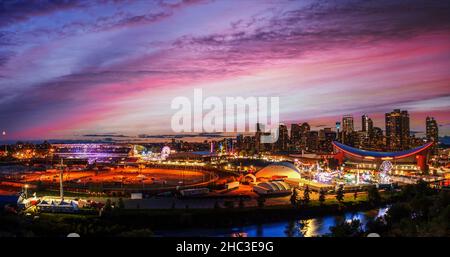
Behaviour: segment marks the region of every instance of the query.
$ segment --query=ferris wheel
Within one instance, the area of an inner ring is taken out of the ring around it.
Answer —
[[[391,171],[393,167],[393,164],[389,161],[383,161],[379,168],[380,172],[382,172],[386,174],[389,174]]]
[[[379,168],[380,172],[379,176],[380,178],[380,182],[383,183],[389,183],[390,181],[390,179],[389,174],[390,174],[393,167],[393,164],[389,161],[383,161]]]
[[[170,154],[171,149],[169,148],[171,147],[165,146],[162,148],[161,155],[161,159],[165,160]]]

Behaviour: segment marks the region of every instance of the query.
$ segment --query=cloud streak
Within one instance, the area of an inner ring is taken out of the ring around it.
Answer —
[[[220,97],[272,95],[282,97],[282,119],[288,121],[323,120],[326,125],[346,113],[370,112],[376,117],[390,109],[404,107],[414,112],[437,114],[441,123],[450,123],[449,105],[445,101],[450,95],[450,77],[448,70],[450,63],[450,5],[443,1],[407,1],[265,1],[232,3],[228,1],[143,1],[139,2],[117,1],[73,1],[32,4],[19,1],[0,5],[0,121],[14,138],[69,138],[82,134],[104,134],[102,130],[110,128],[120,134],[170,134],[170,100],[175,96],[191,94],[193,88],[201,88]],[[418,117],[413,123],[419,132],[423,129]]]

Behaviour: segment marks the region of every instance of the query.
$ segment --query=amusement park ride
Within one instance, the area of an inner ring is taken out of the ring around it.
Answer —
[[[296,166],[300,171],[302,177],[308,177],[314,181],[325,184],[341,184],[352,185],[375,184],[389,184],[392,182],[389,174],[392,174],[393,164],[389,161],[383,161],[378,170],[373,172],[365,171],[349,172],[344,170],[344,167],[335,170],[325,169],[317,162],[316,164],[312,165],[306,165],[300,162],[296,162]]]
[[[145,147],[140,145],[134,145],[132,153],[134,157],[137,157],[145,161],[162,161],[166,160],[169,156],[171,152],[171,151],[170,147],[166,146],[162,148],[161,152],[153,152]]]
[[[296,165],[299,170],[302,177],[307,178],[315,182],[326,184],[362,185],[373,184],[391,184],[401,176],[406,176],[419,174],[423,174],[428,169],[427,165],[428,151],[433,144],[432,142],[416,148],[398,152],[378,152],[363,150],[348,146],[338,142],[333,142],[334,150],[334,159],[338,162],[338,167],[334,169],[326,168],[324,169],[318,161],[314,164],[296,161]]]

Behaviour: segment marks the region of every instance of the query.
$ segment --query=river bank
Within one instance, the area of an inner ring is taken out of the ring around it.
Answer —
[[[221,231],[234,228],[253,226],[296,220],[304,220],[329,216],[344,216],[350,213],[356,213],[375,209],[379,206],[373,206],[364,201],[360,203],[328,204],[321,205],[314,203],[296,208],[287,205],[283,206],[271,206],[248,208],[189,209],[156,209],[151,210],[125,209],[114,209],[100,216],[95,211],[78,214],[40,213],[39,218],[19,216],[12,218],[20,226],[15,228],[21,231],[30,231],[34,236],[59,237],[75,232],[83,236],[91,237],[132,236],[157,236],[162,235],[170,236],[174,232],[191,229],[191,231],[206,229],[212,231]],[[386,201],[379,205],[385,205]],[[162,229],[166,232],[161,234]]]
[[[341,224],[343,222],[349,222],[353,220],[359,220],[361,223],[361,227],[363,230],[367,223],[375,219],[384,216],[389,207],[381,207],[364,211],[351,211],[345,212],[339,215],[329,215],[310,217],[294,217],[287,219],[247,225],[212,228],[196,228],[170,229],[154,230],[155,236],[168,237],[237,237],[315,237],[329,235],[331,227]]]
[[[393,193],[384,193],[377,205],[366,201],[353,201],[337,204],[329,199],[322,204],[316,201],[312,201],[307,204],[275,206],[264,206],[248,208],[239,208],[189,209],[134,209],[110,208],[101,215],[95,210],[74,214],[44,213],[37,213],[33,215],[1,215],[0,232],[8,231],[6,236],[29,236],[62,237],[70,233],[77,233],[84,237],[159,236],[233,236],[233,233],[243,233],[252,236],[319,236],[327,233],[331,226],[336,226],[345,221],[367,217],[373,218],[383,215],[384,206],[389,205],[392,210],[385,224],[378,224],[382,229],[375,229],[388,236],[406,232],[412,235],[424,234],[424,232],[410,231],[413,227],[399,227],[405,219],[410,220],[412,213],[416,213],[417,203],[415,199],[426,197],[440,204],[435,206],[424,206],[440,213],[427,228],[433,228],[439,234],[446,234],[447,226],[442,223],[446,214],[442,208],[446,206],[447,196],[444,192],[438,195],[434,192],[424,193],[418,186],[406,189],[402,194]],[[423,212],[421,208],[419,213],[427,213],[431,211]],[[436,229],[434,224],[441,224]],[[425,223],[421,222],[418,228]]]

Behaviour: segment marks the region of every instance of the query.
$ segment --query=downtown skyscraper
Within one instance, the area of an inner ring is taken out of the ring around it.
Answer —
[[[409,148],[410,129],[410,120],[408,112],[405,110],[401,111],[400,109],[396,109],[391,112],[385,114],[386,138],[386,145],[389,150],[393,151],[404,150]]]
[[[373,128],[373,123],[372,119],[367,116],[369,115],[364,114],[361,119],[362,131],[364,134],[365,138],[369,138],[372,134]]]
[[[344,115],[342,119],[342,127],[341,138],[342,142],[346,144],[353,145],[354,141],[353,137],[354,127],[354,119],[352,115]]]
[[[427,117],[426,120],[426,135],[427,141],[439,142],[439,131],[437,121],[432,117]]]
[[[437,145],[439,142],[439,130],[437,122],[434,118],[435,117],[427,117],[426,120],[426,138],[428,142],[434,142],[435,144],[432,149],[432,153],[435,154],[437,153]]]

